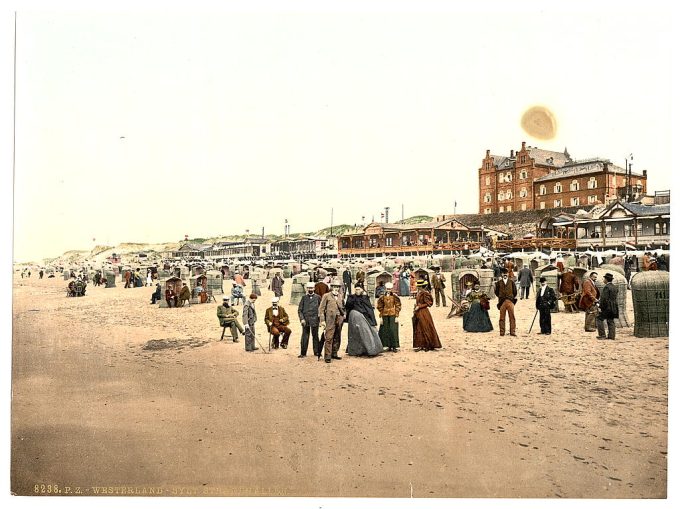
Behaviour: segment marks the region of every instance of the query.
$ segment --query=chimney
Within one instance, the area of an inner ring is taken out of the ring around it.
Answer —
[[[642,175],[643,173],[643,177],[647,177],[647,170],[643,170]]]
[[[490,149],[487,149],[486,152],[486,158],[489,158],[490,154]]]
[[[609,165],[608,161],[604,161],[603,164],[603,172],[607,173],[609,169]]]
[[[513,158],[514,156],[514,150],[511,149],[510,154],[510,158]]]
[[[522,144],[522,150],[524,151],[526,148],[526,142],[523,141]]]

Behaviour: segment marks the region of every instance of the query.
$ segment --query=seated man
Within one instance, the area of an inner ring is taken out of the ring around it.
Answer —
[[[225,295],[223,298],[223,304],[217,307],[217,316],[222,327],[229,326],[231,333],[233,342],[238,342],[238,331],[245,335],[244,329],[238,320],[239,313],[237,309],[229,305],[229,297]]]
[[[232,307],[236,302],[238,304],[241,299],[244,305],[245,303],[245,297],[243,293],[243,286],[239,285],[238,283],[234,283],[233,286],[231,296],[231,303]]]
[[[279,347],[279,335],[283,333],[283,338],[281,341],[281,348],[285,349],[287,348],[289,339],[292,332],[288,326],[289,322],[289,318],[284,308],[278,306],[279,297],[274,297],[272,300],[272,306],[266,310],[264,320],[269,332],[273,335],[273,346],[275,349]]]
[[[183,285],[179,295],[179,307],[183,307],[184,303],[189,301],[191,297],[191,293],[186,283],[183,283]]]
[[[168,307],[172,308],[173,307],[177,307],[178,303],[178,299],[177,295],[171,287],[168,287],[165,292],[165,299],[168,305]]]
[[[157,301],[161,299],[161,287],[160,283],[156,283],[156,288],[154,292],[151,297],[151,304],[155,304]]]
[[[74,281],[70,281],[68,284],[67,291],[67,296],[71,297],[75,297],[76,295],[76,286]]]

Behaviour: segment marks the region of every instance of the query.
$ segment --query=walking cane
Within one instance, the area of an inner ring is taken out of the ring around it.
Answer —
[[[534,323],[537,315],[538,315],[539,311],[538,309],[537,309],[533,319],[529,330],[528,333],[530,333],[532,329]]]
[[[263,353],[268,354],[271,352],[266,350],[265,350],[259,340],[257,336],[255,334],[254,336],[256,341]]]

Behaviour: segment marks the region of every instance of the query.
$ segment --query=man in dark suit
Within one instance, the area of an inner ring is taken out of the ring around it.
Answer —
[[[536,293],[536,308],[539,312],[540,335],[541,334],[551,335],[551,310],[554,306],[556,302],[556,295],[553,289],[547,285],[546,277],[539,277],[540,288]]]
[[[602,290],[599,305],[599,314],[596,319],[596,324],[598,332],[597,339],[604,339],[615,340],[616,328],[614,320],[619,317],[619,310],[617,300],[618,290],[613,284],[613,275],[607,272],[604,277],[606,283]],[[607,325],[607,334],[605,337],[605,328],[604,326],[605,320]]]

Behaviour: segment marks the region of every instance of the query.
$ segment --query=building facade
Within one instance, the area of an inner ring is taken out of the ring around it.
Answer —
[[[512,149],[509,156],[492,155],[488,149],[479,169],[479,214],[491,214],[507,212],[559,208],[573,206],[591,206],[597,204],[606,204],[626,197],[630,200],[638,199],[647,192],[647,182],[646,170],[642,174],[633,172],[629,183],[625,169],[618,167],[606,159],[596,158],[578,161],[573,161],[566,148],[563,152],[550,151],[528,146],[523,141],[521,149],[516,152]]]

